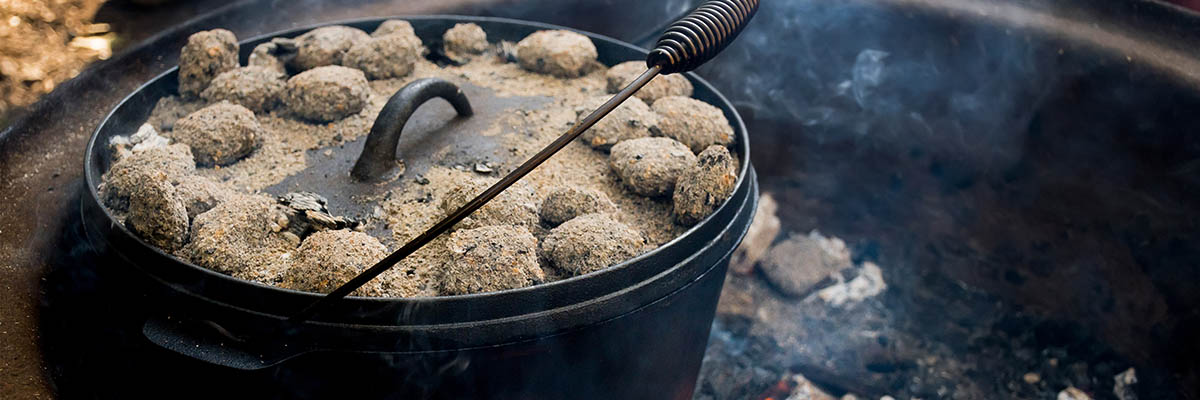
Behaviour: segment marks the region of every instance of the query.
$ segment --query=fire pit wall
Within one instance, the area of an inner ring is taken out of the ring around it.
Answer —
[[[1196,387],[1200,287],[1200,140],[1193,132],[1200,124],[1200,97],[1182,64],[1161,65],[1162,50],[1185,40],[1180,34],[1140,37],[1141,44],[1122,43],[1123,27],[1090,28],[1073,20],[1104,21],[1067,10],[989,6],[973,2],[901,1],[873,3],[765,2],[756,20],[725,54],[699,71],[727,94],[745,116],[764,193],[775,195],[784,232],[819,231],[844,238],[859,258],[879,262],[889,287],[882,302],[911,323],[924,326],[926,336],[971,347],[964,334],[1000,318],[955,299],[980,294],[1003,304],[1004,311],[1034,316],[1040,323],[1013,329],[1038,329],[1036,346],[1074,346],[1087,341],[1102,343],[1106,353],[1137,366],[1144,382],[1179,380],[1162,387]],[[1194,17],[1164,9],[1158,26],[1195,26]],[[832,375],[826,382],[856,380]],[[938,329],[951,326],[966,327],[963,332]]]

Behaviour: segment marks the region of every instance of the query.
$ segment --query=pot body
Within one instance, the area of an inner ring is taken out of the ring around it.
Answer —
[[[757,201],[757,184],[750,162],[746,131],[733,107],[704,81],[690,74],[698,98],[722,108],[738,135],[734,151],[742,162],[738,187],[728,201],[711,216],[680,237],[648,253],[604,271],[524,289],[476,295],[409,299],[349,298],[303,324],[288,324],[286,318],[319,296],[229,278],[175,258],[141,241],[113,219],[96,196],[100,176],[111,163],[105,144],[111,136],[133,133],[160,97],[173,93],[176,84],[174,69],[148,83],[120,104],[99,128],[88,147],[86,163],[87,186],[81,197],[81,230],[98,254],[93,267],[103,295],[122,316],[114,329],[137,334],[121,337],[145,352],[145,362],[133,362],[144,379],[132,385],[109,385],[114,393],[191,386],[185,396],[338,397],[353,394],[376,398],[691,398],[730,254],[749,227]],[[476,22],[487,31],[490,39],[515,41],[537,30],[564,28],[492,18],[420,17],[409,19],[427,47],[440,48],[441,33],[460,22]],[[604,64],[644,58],[644,50],[591,34]],[[251,39],[241,44],[243,60],[254,45],[275,36],[296,36],[311,27]],[[343,22],[370,31],[384,19]],[[221,384],[195,386],[196,376]],[[116,378],[121,372],[101,371]],[[158,368],[156,360],[172,365]]]

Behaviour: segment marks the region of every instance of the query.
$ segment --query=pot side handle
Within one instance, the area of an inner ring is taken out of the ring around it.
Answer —
[[[152,343],[164,349],[184,356],[227,368],[250,371],[266,369],[293,358],[314,351],[302,348],[288,349],[283,345],[259,341],[251,342],[238,338],[215,322],[209,321],[197,321],[175,320],[165,317],[151,317],[144,323],[142,333]]]
[[[451,82],[438,78],[427,78],[414,81],[403,87],[393,95],[379,113],[368,135],[362,151],[351,172],[353,178],[360,181],[370,181],[378,178],[395,166],[397,149],[402,129],[416,110],[424,103],[434,98],[442,98],[449,102],[460,116],[469,116],[473,114],[471,104],[462,90]]]

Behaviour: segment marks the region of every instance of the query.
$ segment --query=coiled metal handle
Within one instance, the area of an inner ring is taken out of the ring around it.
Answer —
[[[724,49],[738,35],[758,9],[759,0],[709,0],[686,16],[670,26],[659,39],[647,59],[647,68],[659,66],[662,74],[687,72],[706,62]]]

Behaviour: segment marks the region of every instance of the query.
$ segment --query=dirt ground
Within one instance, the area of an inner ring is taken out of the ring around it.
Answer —
[[[63,82],[75,76],[91,62],[109,58],[112,54],[111,42],[116,38],[109,24],[92,22],[104,0],[7,0],[0,3],[0,126],[4,125],[10,116],[19,109],[28,106]]]

